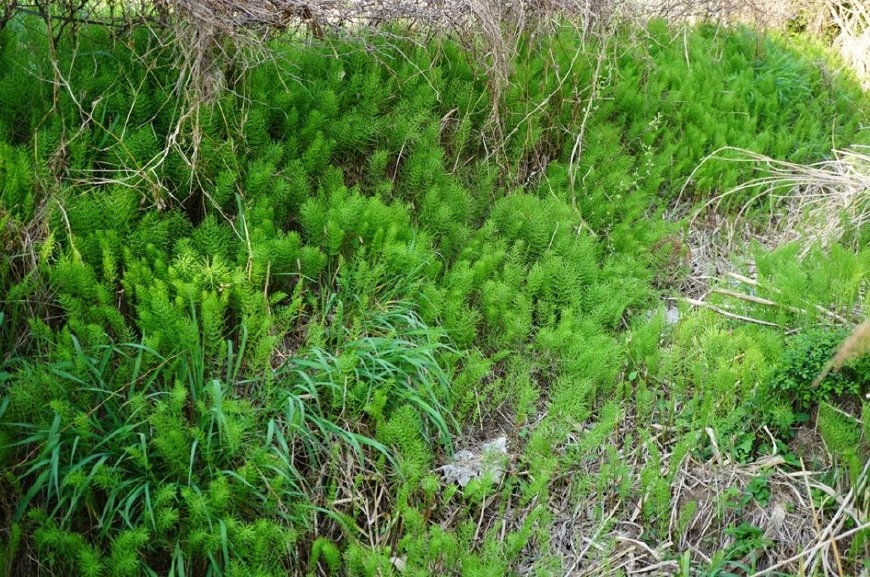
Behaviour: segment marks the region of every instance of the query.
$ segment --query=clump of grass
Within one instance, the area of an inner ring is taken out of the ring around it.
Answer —
[[[752,195],[737,212],[738,218],[754,210],[760,200],[766,200],[770,209],[770,220],[766,228],[771,236],[777,231],[781,242],[796,240],[803,244],[802,256],[816,244],[827,247],[846,239],[859,247],[866,239],[866,228],[870,221],[870,146],[856,145],[851,148],[833,151],[831,159],[809,164],[793,163],[748,150],[725,147],[712,153],[702,163],[715,159],[720,161],[751,164],[766,175],[749,179],[708,201],[698,210],[698,214],[711,207],[716,209],[733,196],[743,199],[747,193]]]

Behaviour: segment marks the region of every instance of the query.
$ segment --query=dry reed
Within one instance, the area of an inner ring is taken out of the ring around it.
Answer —
[[[852,333],[843,340],[833,358],[829,361],[821,372],[814,381],[813,386],[818,386],[831,371],[836,371],[842,368],[843,365],[850,360],[856,359],[866,354],[870,353],[870,319],[856,326]]]
[[[702,161],[701,165],[713,159],[729,162],[754,164],[767,175],[749,180],[710,200],[697,210],[695,218],[711,208],[717,209],[728,197],[748,193],[753,195],[743,206],[737,216],[742,217],[760,199],[776,200],[776,212],[772,214],[768,229],[778,234],[783,242],[797,240],[803,244],[803,256],[815,243],[825,247],[842,240],[849,232],[858,231],[870,222],[870,146],[855,146],[849,149],[833,151],[833,159],[805,165],[775,159],[747,150],[730,147],[724,147],[712,153]],[[686,183],[692,182],[693,173]]]

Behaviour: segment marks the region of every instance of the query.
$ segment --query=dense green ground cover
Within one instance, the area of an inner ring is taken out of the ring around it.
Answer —
[[[0,237],[6,249],[0,261],[0,459],[0,570],[63,574],[280,575],[302,571],[359,575],[402,574],[505,575],[523,568],[554,575],[562,563],[551,547],[549,495],[566,484],[575,502],[600,494],[591,515],[606,518],[608,500],[643,495],[640,519],[650,544],[664,540],[671,516],[671,483],[683,456],[723,451],[739,462],[771,451],[765,424],[784,444],[820,402],[846,402],[857,418],[870,370],[857,361],[815,389],[808,386],[837,345],[812,304],[860,318],[868,312],[866,232],[799,260],[796,246],[769,252],[753,246],[760,284],[786,306],[753,308],[754,318],[798,329],[798,336],[697,310],[668,325],[662,296],[674,296],[686,274],[678,238],[686,222],[664,217],[675,202],[700,203],[754,175],[749,165],[702,159],[721,146],[736,146],[796,162],[820,160],[834,147],[870,142],[868,97],[828,68],[823,54],[739,29],[700,28],[682,35],[662,24],[582,46],[572,28],[522,44],[510,82],[494,108],[489,77],[454,43],[443,39],[423,46],[389,37],[318,43],[276,42],[277,58],[243,74],[227,62],[224,81],[231,89],[187,119],[170,58],[147,31],[117,40],[95,28],[58,47],[56,71],[38,26],[16,20],[0,34]],[[514,457],[502,484],[476,480],[464,489],[444,485],[434,472],[465,435],[482,438],[496,431],[507,433]],[[857,478],[867,453],[868,405],[863,404],[863,422],[829,407],[820,427],[844,471]],[[627,466],[620,455],[640,448],[647,456],[639,471]],[[518,522],[483,522],[484,510]],[[592,475],[582,465],[594,458],[602,464]],[[863,545],[856,542],[846,560],[859,559]],[[729,199],[738,208],[750,196]]]

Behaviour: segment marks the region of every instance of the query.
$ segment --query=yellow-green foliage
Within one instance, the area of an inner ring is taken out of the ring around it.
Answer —
[[[276,59],[245,71],[225,70],[233,88],[201,107],[192,127],[176,91],[175,57],[144,27],[116,32],[85,26],[76,41],[57,44],[56,59],[70,89],[52,90],[54,72],[41,20],[21,15],[0,34],[0,241],[12,249],[0,256],[0,455],[13,529],[0,547],[0,567],[12,572],[42,571],[58,574],[390,574],[401,557],[409,574],[504,575],[516,570],[527,546],[546,549],[549,485],[591,454],[606,455],[602,479],[647,495],[642,513],[653,537],[668,524],[668,479],[645,426],[669,426],[680,435],[674,454],[712,451],[696,433],[709,427],[736,459],[750,459],[766,437],[755,434],[767,423],[784,437],[805,408],[770,396],[785,343],[780,332],[701,312],[669,327],[658,302],[671,287],[653,247],[682,226],[660,218],[703,157],[726,143],[791,161],[817,160],[839,144],[868,141],[866,95],[821,72],[788,43],[740,29],[697,28],[676,40],[664,23],[651,23],[648,42],[610,42],[595,105],[583,117],[599,45],[568,27],[520,41],[514,70],[494,116],[486,75],[453,40],[424,43],[398,37],[367,38],[371,49],[336,38],[306,45],[288,37],[275,42]],[[756,256],[759,274],[784,306],[755,313],[770,322],[800,324],[815,321],[813,302],[850,312],[865,288],[869,257],[836,247],[798,259],[794,248]],[[454,450],[457,433],[494,422],[505,425],[524,476],[508,476],[503,487],[477,481],[465,488],[441,487],[430,472]],[[380,506],[393,508],[388,537],[355,526],[319,496],[338,454],[362,461],[361,474],[390,480]],[[701,201],[748,176],[746,166],[712,161],[697,171],[683,201]],[[629,412],[641,431],[625,445],[642,445],[651,457],[638,480],[629,479],[610,440]],[[532,508],[526,522],[514,530],[478,534],[479,506],[494,502]],[[819,429],[853,469],[858,431],[831,408],[820,410]],[[585,121],[583,154],[574,157],[575,136]],[[344,531],[317,536],[327,517]],[[452,525],[435,520],[448,509]],[[576,487],[604,486],[585,478]],[[369,547],[375,538],[394,550]]]

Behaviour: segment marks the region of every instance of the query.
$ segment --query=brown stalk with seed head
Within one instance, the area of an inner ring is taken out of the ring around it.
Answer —
[[[840,345],[837,352],[814,381],[812,386],[818,386],[830,372],[831,370],[838,371],[843,365],[848,360],[859,357],[870,352],[870,318],[861,323],[854,330]]]

